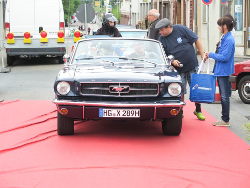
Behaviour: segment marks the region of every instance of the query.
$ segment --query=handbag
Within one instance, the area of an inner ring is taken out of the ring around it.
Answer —
[[[216,79],[215,75],[209,74],[209,65],[205,66],[207,67],[205,71],[205,73],[201,72],[204,66],[204,61],[202,61],[199,66],[198,72],[191,75],[190,95],[190,101],[194,102],[205,103],[213,103],[215,99]]]

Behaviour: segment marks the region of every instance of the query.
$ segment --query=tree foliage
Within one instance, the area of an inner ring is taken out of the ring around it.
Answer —
[[[71,19],[70,18],[73,14],[74,12],[75,14],[76,10],[79,6],[81,2],[81,0],[62,0],[64,9],[65,20]]]

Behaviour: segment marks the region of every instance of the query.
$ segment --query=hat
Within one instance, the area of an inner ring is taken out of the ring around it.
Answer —
[[[117,20],[115,16],[114,17],[112,13],[106,13],[105,15],[105,19],[108,21],[113,22],[117,22]]]
[[[155,26],[155,29],[160,29],[168,26],[172,24],[171,23],[167,18],[163,18],[165,19],[161,19]]]

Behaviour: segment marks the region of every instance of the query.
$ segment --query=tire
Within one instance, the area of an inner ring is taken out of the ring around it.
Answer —
[[[66,117],[62,115],[58,112],[57,115],[57,134],[60,135],[74,135],[74,120],[71,118]]]
[[[238,91],[239,96],[243,103],[250,104],[250,75],[249,75],[242,77],[239,82]]]
[[[7,55],[7,64],[8,66],[12,66],[15,60],[15,56],[11,56]]]
[[[179,136],[181,132],[182,128],[183,111],[182,109],[177,116],[173,118],[165,119],[162,121],[162,128],[163,134],[167,136],[167,135],[170,136]]]
[[[63,56],[59,56],[61,57],[58,57],[58,63],[60,64],[64,64]]]

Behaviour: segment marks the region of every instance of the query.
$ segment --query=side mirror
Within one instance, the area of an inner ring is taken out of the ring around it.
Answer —
[[[63,59],[64,63],[68,63],[70,59],[70,56],[67,54],[66,53],[63,57]]]
[[[169,55],[168,57],[167,55],[167,59],[170,66],[171,64],[171,62],[174,61],[174,56],[173,55]]]

